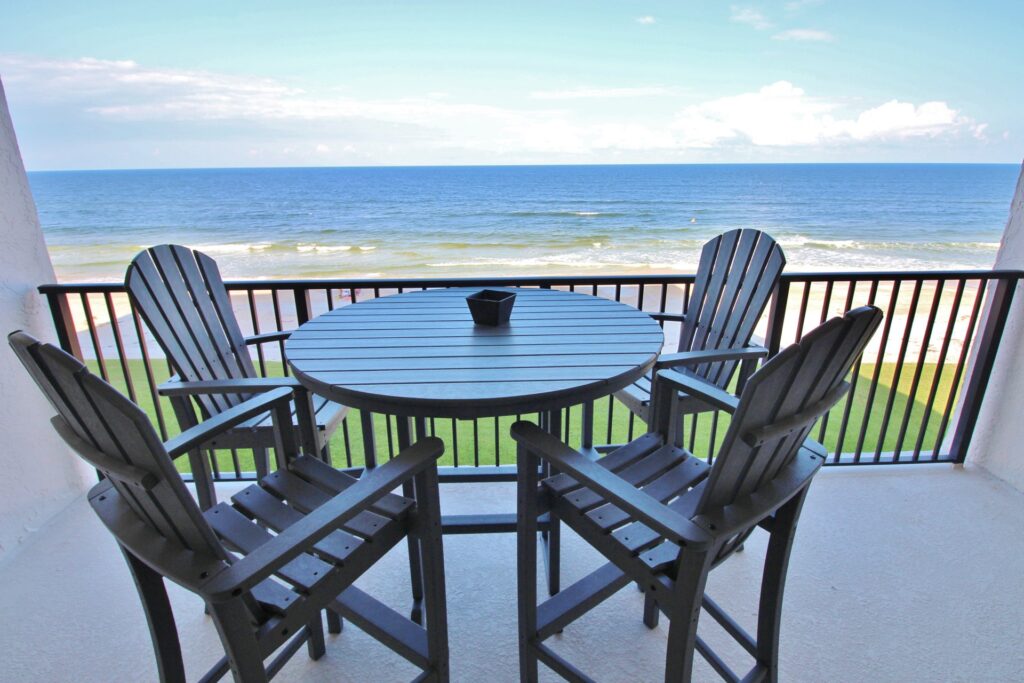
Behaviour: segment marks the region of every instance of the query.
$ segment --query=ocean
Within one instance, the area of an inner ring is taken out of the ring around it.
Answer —
[[[802,164],[798,165],[650,165],[217,169],[31,172],[29,176],[47,242],[60,282],[120,281],[130,259],[144,246],[179,242],[211,254],[228,278],[425,277],[491,275],[693,272],[701,243],[732,227],[752,227],[768,231],[785,247],[789,271],[990,268],[1007,218],[1018,169],[1015,165],[919,164]]]

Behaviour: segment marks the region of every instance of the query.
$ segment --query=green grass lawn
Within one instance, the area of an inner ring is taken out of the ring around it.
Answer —
[[[913,451],[920,437],[922,453],[929,454],[936,444],[944,412],[951,396],[954,366],[947,364],[941,370],[934,399],[929,410],[928,403],[937,364],[924,364],[914,391],[915,365],[904,365],[894,392],[895,363],[884,363],[878,370],[878,379],[869,410],[869,400],[876,366],[866,364],[860,368],[853,394],[839,403],[827,417],[822,442],[834,453],[839,442],[844,413],[849,412],[848,425],[842,437],[842,453],[852,453],[860,447],[864,458],[871,458],[875,452]],[[432,420],[429,427],[448,445],[441,465],[475,465],[514,464],[516,447],[507,433],[516,416],[477,421]],[[595,403],[595,444],[622,443],[644,431],[644,424],[631,416],[622,405],[615,402],[609,419],[609,397]],[[354,410],[332,437],[331,450],[336,466],[358,466],[363,463],[361,425]],[[687,438],[697,456],[706,457],[713,441],[720,442],[728,425],[728,415],[704,416],[686,421]],[[138,403],[156,423],[156,411],[142,360],[128,360],[127,367]],[[217,452],[217,465],[224,473],[233,473],[237,464],[242,471],[253,470],[251,452],[240,450],[235,454],[225,451]],[[388,426],[383,415],[374,415],[379,460],[387,459],[389,453]],[[106,363],[111,384],[127,394],[127,382],[121,365],[115,361]],[[569,441],[577,446],[580,442],[581,408],[575,407],[569,413]],[[160,398],[168,438],[179,431],[168,400]],[[154,380],[158,383],[168,379],[166,363],[160,360],[153,363]],[[281,362],[266,362],[267,375],[281,375]],[[187,458],[178,460],[179,470],[188,471]],[[397,443],[391,419],[391,443]],[[822,438],[820,424],[812,435]],[[536,415],[524,415],[521,419],[536,420]],[[90,361],[89,366],[96,372],[98,363]]]

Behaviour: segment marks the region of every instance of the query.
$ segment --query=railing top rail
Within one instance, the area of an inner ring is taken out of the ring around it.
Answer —
[[[438,278],[384,278],[378,279],[358,278],[245,280],[226,281],[229,290],[274,290],[333,288],[340,289],[357,288],[374,289],[475,286],[569,286],[663,284],[685,284],[693,281],[694,274],[657,274],[635,275],[617,275]],[[989,270],[929,270],[792,272],[783,274],[782,281],[791,283],[832,281],[836,282],[857,281],[970,279],[1017,280],[1024,278],[1024,270],[993,269]],[[101,283],[51,283],[40,285],[37,290],[42,294],[124,292],[124,284],[116,282]]]

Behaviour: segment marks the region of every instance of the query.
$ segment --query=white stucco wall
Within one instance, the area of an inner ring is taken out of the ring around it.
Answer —
[[[1024,286],[1018,285],[1011,310],[971,445],[969,456],[971,461],[984,467],[1020,490],[1024,490]],[[1012,269],[1024,269],[1024,166],[1009,210],[1010,215],[995,262],[995,268]]]
[[[87,486],[92,475],[55,434],[48,423],[53,412],[6,343],[6,333],[21,328],[38,337],[53,340],[52,327],[44,301],[36,291],[37,285],[55,280],[15,136],[3,88],[0,81],[0,334],[0,483],[0,564],[8,560],[33,531],[66,506]]]

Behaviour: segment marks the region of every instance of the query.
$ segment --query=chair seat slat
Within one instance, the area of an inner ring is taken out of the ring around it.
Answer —
[[[330,495],[294,474],[278,470],[268,475],[261,482],[264,487],[284,499],[291,505],[302,512],[307,513],[322,505],[330,499]],[[360,513],[342,527],[346,530],[370,541],[386,527],[388,519],[367,510]]]
[[[298,474],[311,483],[325,490],[331,494],[337,494],[359,481],[350,475],[335,469],[316,459],[309,456],[302,456],[292,461],[288,466],[291,471]],[[414,504],[412,500],[393,494],[388,494],[374,504],[371,508],[373,512],[392,519],[402,518]]]
[[[666,503],[679,496],[686,495],[696,482],[707,476],[708,467],[705,462],[691,456],[679,462],[653,480],[641,487],[644,492],[661,502]],[[606,504],[587,513],[590,518],[603,530],[607,532],[631,520],[629,514],[614,505]]]
[[[273,536],[226,503],[219,503],[205,512],[205,517],[219,537],[235,550],[247,554],[271,540]],[[302,554],[284,566],[275,574],[305,591],[309,590],[332,570],[333,566],[308,554]]]
[[[235,507],[277,532],[281,531],[302,519],[304,515],[266,491],[255,483],[231,497]],[[336,563],[343,563],[365,541],[339,529],[335,531],[313,546],[316,553]]]
[[[614,472],[630,465],[662,445],[657,435],[646,434],[626,444],[598,460],[597,464]],[[559,474],[544,480],[544,485],[557,494],[562,495],[581,486],[578,482],[567,474]]]

